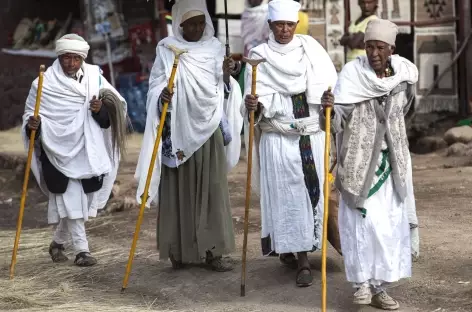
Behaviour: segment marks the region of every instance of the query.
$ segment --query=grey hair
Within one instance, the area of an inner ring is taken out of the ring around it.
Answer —
[[[112,137],[112,147],[114,152],[118,148],[118,152],[122,155],[126,153],[126,140],[127,128],[129,121],[126,114],[123,109],[123,103],[113,91],[109,89],[101,89],[99,92],[99,97],[106,108],[108,112],[110,120],[110,124]]]

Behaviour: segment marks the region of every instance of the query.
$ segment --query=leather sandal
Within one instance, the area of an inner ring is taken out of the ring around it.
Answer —
[[[284,254],[280,254],[279,257],[280,262],[285,266],[286,266],[291,269],[296,270],[298,267],[298,262],[295,255],[292,253],[288,253]]]
[[[63,244],[59,244],[53,241],[50,245],[49,248],[49,253],[53,262],[56,263],[60,263],[65,262],[69,260],[67,256],[64,253],[65,248],[64,248]]]
[[[313,278],[311,270],[309,267],[303,266],[298,269],[296,277],[296,283],[298,287],[307,287],[311,286],[313,282]],[[303,272],[307,272],[308,270],[309,274],[303,274]]]
[[[88,267],[97,264],[97,260],[93,257],[92,257],[90,253],[86,252],[82,252],[78,254],[77,254],[74,262],[77,266],[84,267]]]

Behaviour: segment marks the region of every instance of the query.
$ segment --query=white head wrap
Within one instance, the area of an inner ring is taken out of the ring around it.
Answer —
[[[56,41],[56,46],[55,51],[58,56],[68,53],[71,53],[79,55],[84,59],[87,57],[90,47],[88,43],[80,36],[76,34],[67,34],[62,37]]]
[[[269,2],[268,6],[269,8],[269,20],[272,22],[279,21],[298,22],[299,20],[298,15],[299,17],[299,11],[301,7],[300,3],[292,0],[274,0]]]
[[[181,20],[181,24],[185,22],[187,20],[194,17],[204,15],[204,12],[197,10],[191,10],[193,11],[189,11],[183,15]]]
[[[380,19],[374,19],[369,21],[366,28],[364,38],[364,42],[371,41],[371,40],[384,42],[392,46],[395,46],[396,37],[398,33],[398,26],[388,20]]]
[[[205,0],[177,0],[172,9],[172,25],[173,35],[180,41],[187,42],[183,37],[181,23],[190,18],[204,14],[206,21],[206,27],[202,37],[200,40],[201,41],[207,40],[213,37],[215,32],[211,18],[208,12]],[[193,14],[198,12],[198,15],[193,15]]]

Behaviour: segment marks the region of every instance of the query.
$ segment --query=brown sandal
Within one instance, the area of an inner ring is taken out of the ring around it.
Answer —
[[[292,253],[288,253],[284,254],[280,254],[279,257],[280,262],[285,266],[286,266],[291,269],[296,270],[298,267],[298,262],[296,256]]]
[[[223,262],[222,258],[221,256],[217,257],[214,257],[212,253],[209,251],[207,251],[206,263],[213,271],[220,272],[226,272],[231,271],[234,269],[232,265]]]
[[[184,268],[184,264],[180,261],[175,260],[174,256],[171,254],[170,253],[169,258],[172,264],[172,268],[175,270],[181,269]]]
[[[69,260],[67,256],[64,253],[65,248],[64,248],[63,244],[57,244],[57,243],[53,241],[50,245],[49,248],[49,253],[53,262],[56,263],[60,263],[65,262]]]
[[[307,287],[311,286],[313,282],[313,278],[311,270],[309,267],[303,266],[298,269],[296,277],[296,283],[298,287]],[[302,274],[302,272],[306,272],[307,271],[310,273],[308,274]]]
[[[77,266],[84,267],[88,267],[97,264],[97,260],[93,257],[92,257],[90,253],[86,252],[82,252],[78,254],[77,254],[74,262]]]

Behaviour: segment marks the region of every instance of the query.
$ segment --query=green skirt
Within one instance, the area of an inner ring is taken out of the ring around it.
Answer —
[[[219,127],[211,138],[184,163],[177,168],[162,167],[159,200],[159,215],[157,225],[157,241],[161,260],[167,260],[171,254],[178,261],[185,263],[200,263],[206,256],[206,252],[210,250],[215,257],[232,252],[235,248],[235,244],[227,178],[227,166],[222,134]]]

